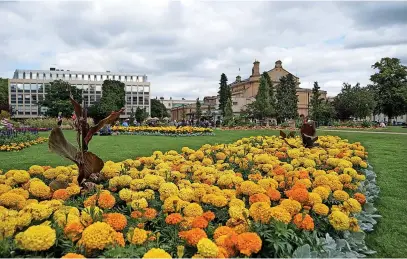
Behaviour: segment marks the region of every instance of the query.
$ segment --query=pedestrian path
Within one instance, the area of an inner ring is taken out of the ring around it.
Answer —
[[[407,135],[407,132],[403,133],[404,132],[389,132],[371,131],[367,131],[349,130],[344,130],[326,129],[321,129],[317,131],[326,131],[339,132],[356,133],[376,134],[385,134],[402,135]]]

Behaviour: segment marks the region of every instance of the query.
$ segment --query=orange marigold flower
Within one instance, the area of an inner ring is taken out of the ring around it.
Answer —
[[[182,215],[179,213],[173,213],[169,215],[168,215],[165,220],[166,223],[172,225],[174,225],[180,223],[183,219]]]
[[[127,221],[126,217],[122,214],[118,213],[106,213],[108,214],[104,214],[104,222],[108,223],[114,230],[119,231],[123,230],[126,226],[127,225]]]
[[[308,192],[306,189],[302,188],[294,188],[286,192],[286,195],[290,198],[299,202],[304,203],[308,201]]]
[[[157,211],[153,208],[146,208],[144,212],[144,217],[149,220],[154,220],[152,219],[156,218],[157,214]]]
[[[355,199],[362,205],[366,203],[366,198],[364,194],[360,193],[355,193],[354,195],[354,199]]]
[[[277,168],[273,169],[273,174],[276,175],[284,175],[286,171],[285,170],[283,167],[275,167]]]
[[[82,236],[80,236],[84,229],[84,226],[79,222],[74,221],[74,222],[69,223],[65,226],[64,230],[64,234],[70,239],[73,241],[79,240],[78,239]]]
[[[214,239],[216,239],[220,237],[220,236],[232,234],[236,234],[236,233],[231,227],[225,226],[221,226],[219,227],[215,230],[213,235]]]
[[[108,209],[112,208],[115,204],[115,197],[109,193],[101,193],[99,196],[98,203],[100,207],[104,209]]]
[[[197,218],[196,216],[192,222],[192,227],[195,228],[200,228],[202,229],[207,227],[208,225],[208,221],[204,218],[206,217],[201,216],[197,216]]]
[[[70,198],[70,196],[66,189],[58,189],[60,190],[56,190],[53,194],[53,197],[51,198],[58,200],[64,200],[64,201]]]
[[[308,179],[309,177],[309,173],[307,172],[309,171],[303,170],[299,172],[299,178],[302,179]]]
[[[144,229],[145,225],[145,223],[138,223],[137,226],[137,228]]]
[[[196,246],[200,239],[201,240],[203,238],[207,238],[206,232],[203,230],[198,228],[194,228],[192,229],[187,231],[183,231],[179,232],[179,236],[187,241],[188,244],[192,246]]]
[[[204,212],[202,216],[208,221],[210,221],[214,220],[216,216],[215,213],[214,213],[211,211],[208,211]]]
[[[67,253],[67,254],[61,257],[61,259],[65,259],[66,257],[66,259],[71,258],[73,259],[78,258],[86,258],[86,257],[80,254],[72,253]]]
[[[267,191],[267,195],[270,199],[272,201],[279,201],[281,198],[281,193],[277,190],[273,188],[269,188]]]
[[[251,232],[248,232],[238,235],[237,240],[237,247],[240,252],[241,253],[247,256],[251,256],[254,253],[258,253],[260,250],[262,246],[262,241],[258,235],[259,234]]]
[[[84,201],[84,206],[85,208],[88,207],[96,206],[97,199],[96,195],[93,195],[91,196]]]
[[[138,211],[134,211],[131,213],[131,217],[135,219],[141,218],[143,216],[142,212]]]
[[[262,179],[263,178],[261,174],[259,173],[255,173],[257,174],[249,174],[248,177],[249,180],[256,182]]]
[[[252,195],[249,198],[249,203],[252,204],[258,202],[265,202],[269,204],[271,204],[270,199],[267,195],[260,193]]]
[[[116,232],[115,236],[114,237],[115,241],[119,246],[124,247],[125,245],[125,241],[123,233],[119,232]]]
[[[300,229],[308,230],[310,231],[314,230],[314,222],[312,218],[312,217],[307,214],[305,216],[302,214],[298,214],[294,216],[293,223]]]

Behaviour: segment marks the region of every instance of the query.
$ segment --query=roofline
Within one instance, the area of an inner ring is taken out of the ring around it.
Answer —
[[[103,75],[113,75],[136,76],[148,76],[145,74],[128,73],[114,72],[103,72],[83,71],[77,71],[69,70],[60,71],[62,70],[57,71],[51,70],[41,70],[21,69],[16,69],[15,72],[28,72],[41,73],[45,73],[50,72],[54,74],[64,74],[68,73],[73,74],[84,74]]]

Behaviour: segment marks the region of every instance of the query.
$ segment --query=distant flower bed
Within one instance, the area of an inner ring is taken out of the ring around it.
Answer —
[[[223,127],[220,129],[225,130],[281,130],[291,130],[293,131],[297,129],[292,127],[273,126],[236,126],[234,127]]]
[[[36,132],[44,132],[52,130],[52,128],[43,128],[29,127],[25,127],[23,128],[15,128],[14,130],[18,131],[22,131],[25,132],[23,131]]]
[[[389,128],[384,128],[373,126],[369,127],[361,126],[323,126],[325,127],[321,127],[321,129],[350,129],[367,130],[374,130],[376,129],[385,130]]]
[[[111,128],[113,132],[119,132],[123,134],[138,135],[162,136],[195,136],[210,135],[214,135],[213,130],[209,128],[193,127],[189,126],[176,128],[175,126],[157,127],[153,127],[143,126],[137,127],[133,126],[127,127],[119,126],[115,126]]]
[[[8,130],[6,131],[0,131],[0,152],[18,151],[22,149],[26,148],[32,145],[39,144],[44,142],[47,141],[47,138],[37,136],[39,135],[28,131]]]

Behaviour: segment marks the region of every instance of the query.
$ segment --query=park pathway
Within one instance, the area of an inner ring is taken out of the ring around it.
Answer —
[[[367,131],[349,130],[344,130],[326,129],[321,129],[318,131],[324,131],[324,132],[328,131],[335,132],[340,132],[355,133],[359,133],[376,134],[386,134],[403,135],[407,135],[407,131],[406,133],[400,132],[389,132],[371,131]]]

